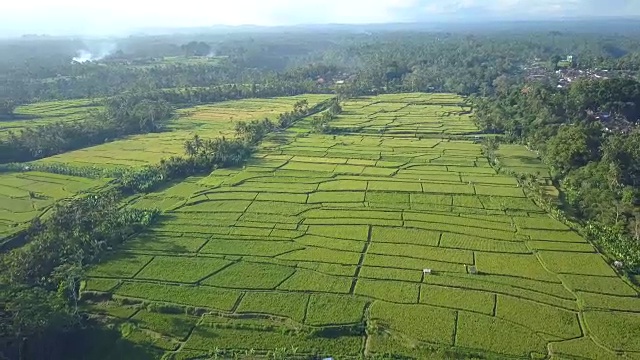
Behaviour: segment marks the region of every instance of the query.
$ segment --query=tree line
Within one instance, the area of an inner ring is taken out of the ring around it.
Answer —
[[[336,131],[330,126],[330,121],[336,118],[342,111],[342,107],[340,106],[340,102],[338,98],[332,100],[331,104],[328,109],[317,116],[314,116],[311,122],[311,127],[314,132],[327,134]]]

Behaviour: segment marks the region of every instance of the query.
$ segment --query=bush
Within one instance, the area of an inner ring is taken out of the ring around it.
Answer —
[[[152,312],[166,314],[182,314],[189,313],[185,307],[176,305],[160,303],[152,303],[147,306],[147,311]]]

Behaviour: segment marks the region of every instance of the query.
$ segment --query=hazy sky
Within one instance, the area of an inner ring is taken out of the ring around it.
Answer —
[[[534,18],[601,16],[640,16],[640,0],[184,0],[176,1],[166,0],[0,0],[0,36],[11,36],[25,33],[72,34],[120,34],[148,27],[194,27],[198,26],[251,24],[264,25],[286,25],[316,23],[372,23],[441,20],[456,18],[474,19],[493,18],[523,19]]]

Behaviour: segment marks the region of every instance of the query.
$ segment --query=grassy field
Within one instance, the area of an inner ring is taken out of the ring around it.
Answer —
[[[6,136],[9,131],[18,132],[23,129],[58,122],[66,122],[82,120],[86,119],[89,115],[90,111],[99,109],[96,101],[85,99],[67,100],[51,102],[41,102],[17,107],[15,111],[15,119],[9,120],[0,120],[0,137]]]
[[[640,356],[640,299],[636,290],[616,275],[596,249],[575,233],[537,208],[510,177],[496,173],[481,154],[481,146],[471,140],[449,140],[445,135],[474,136],[477,131],[461,98],[448,94],[400,94],[350,100],[344,104],[344,114],[330,124],[341,130],[340,135],[310,134],[310,121],[302,121],[284,133],[271,135],[244,169],[220,169],[205,177],[191,178],[170,188],[141,197],[134,206],[156,205],[166,210],[161,223],[114,253],[112,258],[92,269],[84,291],[105,292],[127,302],[88,303],[88,311],[127,320],[140,329],[128,338],[177,359],[210,357],[213,350],[221,357],[249,354],[286,358],[303,355],[345,359],[373,355],[394,354],[411,358],[443,358],[430,350],[440,348],[501,358],[543,358],[592,359]],[[189,109],[173,136],[199,128],[219,134],[216,118],[228,125],[230,118],[252,118],[247,111],[260,118],[291,105],[288,101],[255,100]],[[113,150],[109,158],[127,162],[131,153]],[[510,148],[505,150],[517,157],[521,149]],[[163,147],[152,141],[154,148],[169,148],[169,138]]]
[[[237,121],[261,120],[265,118],[273,119],[279,114],[291,110],[295,102],[306,98],[312,106],[330,97],[326,95],[305,95],[294,97],[267,99],[251,99],[236,101],[231,101],[182,109],[178,110],[178,118],[169,123],[165,132],[131,136],[127,138],[103,144],[66,153],[40,160],[45,163],[64,163],[85,166],[117,167],[130,166],[140,166],[158,162],[162,159],[175,155],[184,155],[183,145],[185,140],[192,138],[195,133],[204,138],[231,136],[234,132],[234,128]]]
[[[70,197],[79,192],[102,185],[107,181],[35,172],[26,172],[24,173],[0,173],[0,244],[2,239],[22,229],[34,218],[41,215],[58,200]]]
[[[184,56],[171,56],[157,59],[140,64],[135,63],[130,65],[135,68],[146,69],[158,67],[169,66],[178,64],[187,65],[216,65],[226,58],[225,56],[192,56],[188,57]]]

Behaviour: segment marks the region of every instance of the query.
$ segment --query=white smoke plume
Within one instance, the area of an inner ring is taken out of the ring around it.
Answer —
[[[91,46],[85,46],[85,49],[81,49],[76,52],[76,56],[72,60],[73,62],[82,63],[101,60],[108,56],[116,50],[116,44],[112,43],[100,43],[96,44],[91,44]]]
[[[79,50],[76,56],[72,59],[74,62],[83,63],[90,61],[92,61],[93,57],[93,55],[89,52],[85,50]]]

